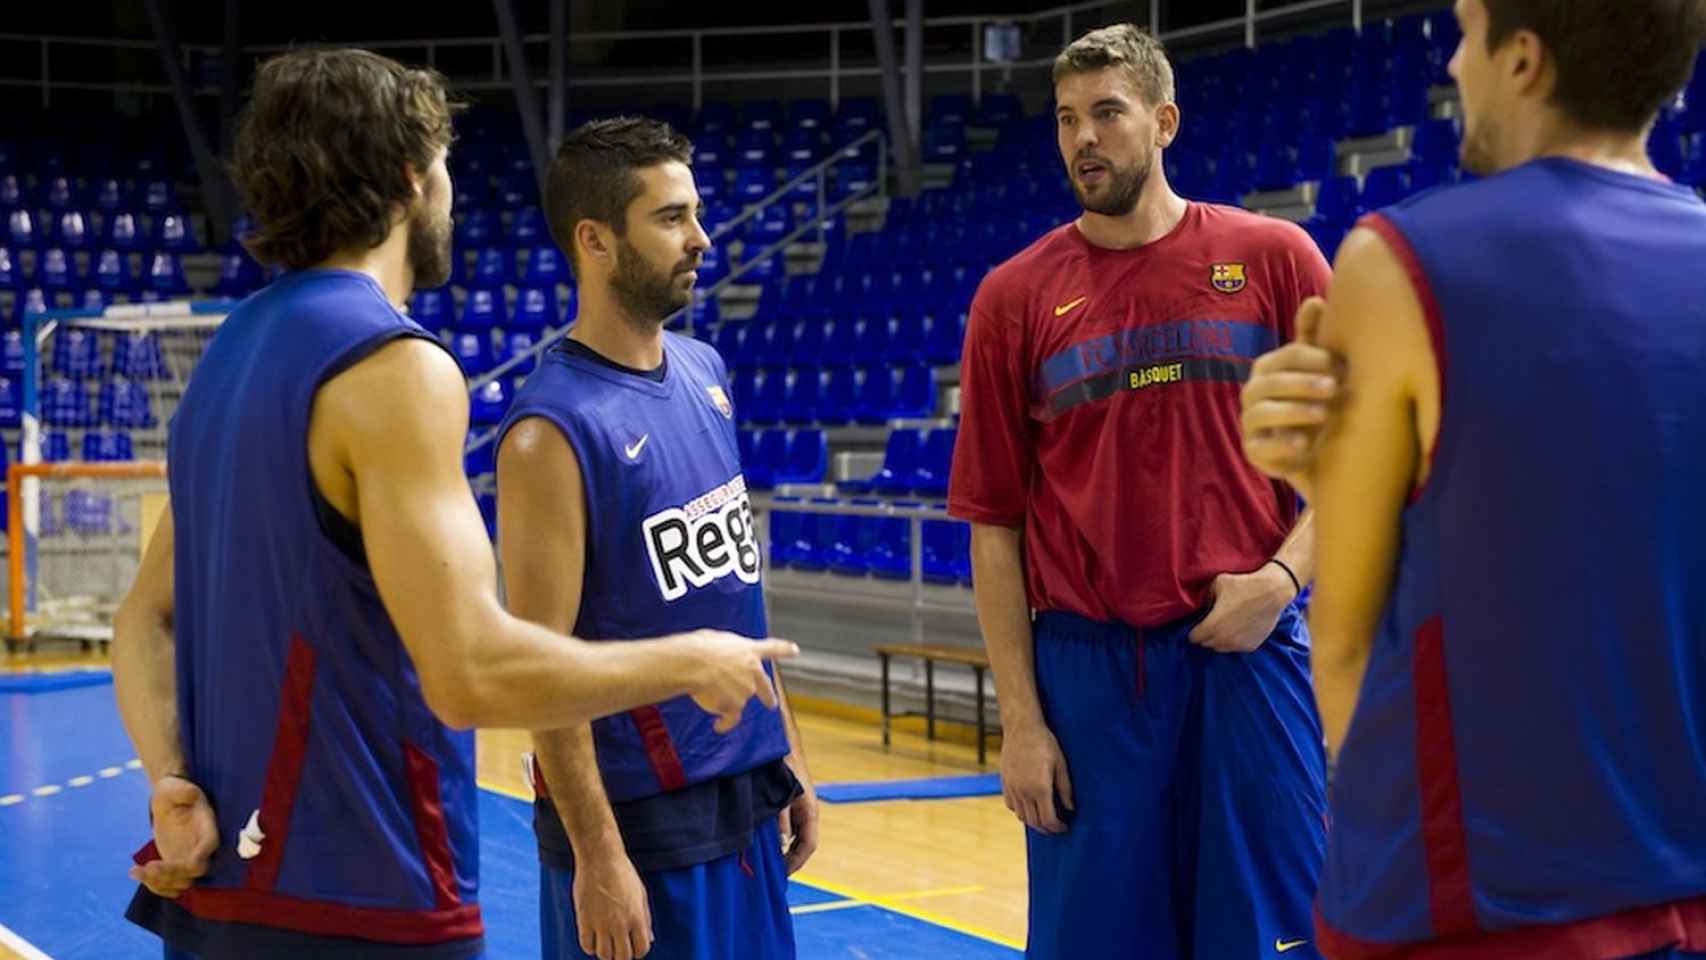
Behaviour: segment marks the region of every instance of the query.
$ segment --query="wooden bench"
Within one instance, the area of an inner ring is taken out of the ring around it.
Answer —
[[[927,739],[934,740],[934,666],[937,661],[970,666],[975,675],[976,693],[977,753],[979,766],[984,765],[986,757],[986,732],[984,686],[984,675],[989,667],[988,655],[983,648],[957,645],[895,643],[877,645],[873,648],[881,660],[882,694],[882,735],[885,748],[890,744],[891,721],[892,717],[890,695],[890,657],[906,657],[923,660],[926,673],[926,723]]]

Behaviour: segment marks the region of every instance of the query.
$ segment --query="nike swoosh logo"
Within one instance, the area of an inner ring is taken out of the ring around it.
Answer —
[[[624,451],[628,459],[635,460],[649,439],[649,434],[642,436],[639,440],[632,444],[624,447]]]
[[[1062,316],[1071,311],[1086,301],[1088,297],[1080,297],[1062,305],[1054,307],[1054,315],[1057,317]]]
[[[1276,953],[1282,953],[1288,952],[1309,942],[1307,939],[1291,941],[1284,941],[1276,939],[1275,946]]]

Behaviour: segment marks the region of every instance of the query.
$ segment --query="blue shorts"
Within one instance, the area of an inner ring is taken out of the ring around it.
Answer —
[[[1193,645],[1185,638],[1202,615],[1144,632],[1055,612],[1039,613],[1034,624],[1036,677],[1043,714],[1065,754],[1076,810],[1062,815],[1069,828],[1059,836],[1026,830],[1030,902],[1028,956],[1042,960],[1092,956],[1112,960],[1250,960],[1284,955],[1285,960],[1319,960],[1313,940],[1312,901],[1326,841],[1325,751],[1309,675],[1307,627],[1294,606],[1286,611],[1272,636],[1250,655],[1223,654]]]
[[[792,960],[796,956],[793,929],[787,898],[787,879],[777,818],[771,817],[754,829],[752,840],[746,851],[696,866],[643,873],[653,925],[654,942],[647,960]],[[581,951],[573,899],[573,872],[541,865],[540,911],[544,960],[589,960],[591,955]]]

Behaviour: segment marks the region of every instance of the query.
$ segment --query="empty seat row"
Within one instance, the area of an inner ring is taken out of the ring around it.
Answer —
[[[912,576],[911,547],[912,518],[790,511],[786,505],[801,502],[798,498],[775,497],[769,517],[770,562],[773,568],[789,568],[806,572],[825,571],[845,576],[906,580]],[[971,586],[970,527],[965,522],[943,519],[921,520],[921,578],[928,583]],[[810,502],[817,505],[840,506],[835,498],[813,498]],[[849,506],[873,506],[880,501],[856,499],[848,501]],[[898,501],[892,505],[901,508],[919,508],[917,503]]]
[[[109,248],[128,252],[159,251],[174,253],[195,253],[204,249],[188,215],[180,210],[171,210],[146,218],[128,211],[115,211],[98,219],[91,214],[74,210],[49,213],[45,218],[24,208],[7,209],[0,203],[0,210],[5,210],[5,242],[15,249],[38,249],[57,247],[75,251]]]
[[[737,418],[744,423],[771,425],[776,423],[838,425],[854,422],[875,425],[902,418],[924,418],[934,416],[938,398],[932,369],[926,366],[892,367],[882,365],[869,367],[736,369],[733,379],[733,400]]]
[[[820,429],[803,429],[795,430],[775,429],[763,431],[740,430],[737,434],[743,470],[750,489],[764,490],[786,484],[818,484],[824,482],[828,470],[829,450],[825,434]]]
[[[870,477],[840,481],[837,490],[853,493],[877,493],[892,496],[914,495],[940,498],[946,496],[957,433],[956,428],[937,428],[926,431],[907,428],[896,428],[889,434],[881,467]]]

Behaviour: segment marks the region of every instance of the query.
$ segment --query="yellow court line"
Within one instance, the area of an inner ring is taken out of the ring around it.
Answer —
[[[1018,950],[1025,950],[1024,944],[992,930],[947,917],[930,910],[905,905],[903,898],[907,895],[879,895],[857,888],[803,874],[796,874],[791,879],[802,884],[886,909],[893,912]]]
[[[825,892],[837,894],[857,903],[878,906],[893,912],[1018,950],[1025,950],[1024,944],[994,931],[940,915],[932,911],[907,905],[905,901],[979,891],[981,887],[944,888],[895,894],[881,895],[803,874],[797,874],[789,879]],[[482,780],[476,780],[479,787],[491,792],[532,803],[532,796],[519,790]],[[805,911],[796,908],[796,913]]]

